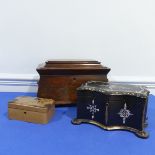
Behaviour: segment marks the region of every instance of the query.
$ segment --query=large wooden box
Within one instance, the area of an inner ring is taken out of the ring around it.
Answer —
[[[24,96],[26,97],[19,97],[15,99],[14,100],[9,102],[8,107],[8,115],[9,119],[19,120],[28,122],[44,124],[48,123],[52,116],[53,116],[55,108],[54,101],[55,100],[49,99],[44,99],[40,98],[28,97]]]
[[[107,76],[107,75],[110,70],[110,69],[104,66],[102,66],[100,62],[93,60],[50,60],[45,63],[38,66],[37,70],[40,76],[40,79],[38,83],[38,92],[37,96],[43,98],[51,98],[55,100],[57,105],[58,104],[68,104],[75,103],[77,98],[76,93],[76,88],[80,86],[81,84],[87,82],[85,81],[93,80],[108,81]]]
[[[149,92],[145,87],[140,86],[128,85],[124,85],[108,83],[96,81],[90,81],[78,88],[77,92],[78,96],[77,107],[77,118],[73,120],[73,123],[77,124],[84,123],[91,123],[108,130],[117,130],[115,129],[128,130],[133,132],[138,136],[144,138],[148,138],[148,134],[143,130],[146,126],[146,122],[147,104]]]

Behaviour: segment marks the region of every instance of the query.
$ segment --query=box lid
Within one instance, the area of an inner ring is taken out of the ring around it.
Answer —
[[[105,66],[101,65],[101,63],[95,60],[73,59],[65,59],[67,60],[61,59],[52,59],[54,60],[49,60],[47,61],[43,64],[39,65],[37,69],[38,73],[43,74],[58,75],[62,75],[66,74],[70,75],[76,75],[95,74],[107,74],[110,70],[111,69]]]
[[[50,99],[41,98],[33,97],[25,96],[21,96],[23,97],[18,97],[14,99],[15,100],[9,102],[8,106],[9,108],[20,109],[32,111],[43,112],[47,112],[49,109],[50,108],[53,106],[54,106],[54,100]]]
[[[95,64],[99,64],[101,63],[95,60],[89,59],[50,59],[46,61],[46,64],[91,64],[89,63]]]
[[[79,87],[79,88],[76,89],[79,90],[87,90],[100,92],[104,94],[111,95],[129,95],[138,97],[145,98],[149,95],[149,91],[145,88],[147,87],[136,85],[126,84],[118,84],[109,82],[97,81],[89,81],[87,82]]]

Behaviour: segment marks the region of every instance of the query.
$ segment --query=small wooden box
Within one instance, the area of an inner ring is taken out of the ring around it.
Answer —
[[[51,118],[54,113],[55,108],[54,101],[55,100],[50,99],[46,99],[34,97],[29,97],[23,96],[25,97],[18,97],[14,100],[9,102],[8,107],[8,115],[9,119],[13,119],[18,120],[35,123],[46,124]]]
[[[103,66],[100,62],[93,60],[49,60],[45,63],[38,66],[37,71],[40,75],[40,79],[38,83],[38,92],[37,96],[43,98],[51,98],[55,100],[57,105],[58,104],[68,104],[75,103],[77,99],[76,92],[76,88],[80,86],[81,84],[86,82],[90,80],[96,80],[108,82],[107,75],[110,70],[110,68]]]

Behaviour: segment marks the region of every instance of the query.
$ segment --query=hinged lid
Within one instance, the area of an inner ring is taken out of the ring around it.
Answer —
[[[45,112],[47,112],[51,106],[54,106],[54,100],[50,99],[39,98],[35,97],[21,96],[23,97],[18,97],[14,99],[15,100],[9,102],[8,107],[11,108],[20,109],[32,111]]]
[[[108,95],[128,95],[140,97],[145,98],[149,95],[149,91],[145,88],[147,87],[141,86],[132,85],[126,84],[116,84],[108,82],[96,81],[89,81],[79,87],[77,90],[87,90],[100,92]]]
[[[81,59],[77,60],[73,59],[67,60],[68,59],[64,60],[49,60],[44,63],[46,64],[42,64],[38,66],[37,71],[41,74],[49,75],[49,74],[60,75],[64,75],[65,74],[70,75],[75,75],[96,74],[107,74],[110,70],[110,68],[106,67],[101,65],[101,63],[95,60],[79,60]]]

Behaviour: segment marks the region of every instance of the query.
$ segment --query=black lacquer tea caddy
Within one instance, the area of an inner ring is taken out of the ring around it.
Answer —
[[[146,120],[148,99],[149,92],[145,87],[141,86],[130,85],[120,84],[116,84],[108,82],[96,81],[89,81],[77,88],[77,118],[72,121],[73,124],[89,123],[94,124],[104,129],[109,130],[127,130],[133,132],[138,136],[142,138],[148,138],[148,133],[143,129],[145,128],[147,124]]]

